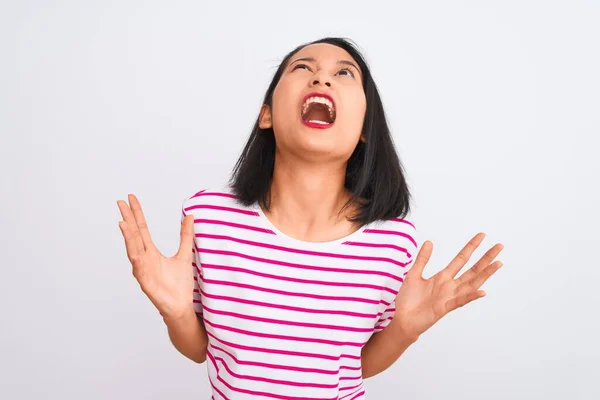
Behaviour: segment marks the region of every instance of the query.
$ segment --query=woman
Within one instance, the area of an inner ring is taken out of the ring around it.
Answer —
[[[200,364],[208,358],[207,368],[215,399],[269,398],[280,399],[362,399],[365,395],[363,380],[388,368],[423,333],[447,313],[485,295],[479,288],[502,264],[494,260],[503,248],[500,243],[491,248],[475,265],[460,276],[456,276],[485,236],[477,233],[446,268],[428,280],[421,274],[432,252],[432,243],[426,240],[416,257],[415,227],[408,219],[410,194],[387,125],[381,100],[367,64],[356,48],[345,39],[327,38],[297,47],[284,58],[269,87],[253,131],[235,167],[229,185],[200,191],[184,201],[180,248],[176,255],[166,259],[153,245],[139,201],[133,195],[118,204],[124,220],[119,223],[136,280],[164,318],[173,344],[184,355]]]

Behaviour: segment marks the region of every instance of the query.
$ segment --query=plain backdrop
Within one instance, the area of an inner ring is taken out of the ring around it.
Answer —
[[[495,243],[504,243],[503,268],[483,287],[489,295],[447,316],[425,334],[390,369],[366,381],[368,399],[599,399],[600,358],[598,301],[600,230],[599,150],[600,118],[600,3],[596,1],[439,1],[412,2],[154,1],[3,1],[0,10],[0,224],[1,228],[0,323],[0,399],[210,399],[205,364],[194,364],[174,350],[160,316],[133,279],[118,224],[120,217],[115,201],[135,192],[143,204],[155,243],[164,254],[172,255],[178,248],[181,201],[201,189],[225,183],[257,116],[264,92],[281,58],[295,46],[330,34],[355,39],[372,67],[414,198],[411,216],[417,227],[419,247],[428,238],[435,246],[424,275],[429,276],[443,268],[477,231],[488,233],[469,266]]]

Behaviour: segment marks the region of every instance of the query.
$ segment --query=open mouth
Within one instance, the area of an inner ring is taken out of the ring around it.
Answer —
[[[335,121],[336,116],[335,105],[332,98],[327,95],[316,93],[311,93],[305,97],[304,102],[302,106],[301,117],[304,124],[310,127],[317,128],[327,128],[332,126]]]

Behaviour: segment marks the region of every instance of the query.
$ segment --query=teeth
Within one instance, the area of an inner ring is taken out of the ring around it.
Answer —
[[[333,121],[334,115],[334,108],[332,103],[329,99],[322,97],[318,96],[314,96],[309,98],[308,98],[303,105],[302,114],[303,115],[306,113],[310,105],[315,102],[326,105],[327,106],[329,110],[330,117]]]
[[[311,120],[307,122],[320,124],[324,125],[328,125],[329,123],[324,121],[316,120]]]

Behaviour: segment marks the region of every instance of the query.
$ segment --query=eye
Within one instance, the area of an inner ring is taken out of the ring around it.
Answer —
[[[300,68],[303,68],[310,71],[310,68],[305,64],[299,63],[295,65],[292,70],[293,71]]]
[[[338,72],[338,74],[346,76],[350,76],[354,78],[355,76],[353,72],[349,69],[348,68],[344,68]]]

